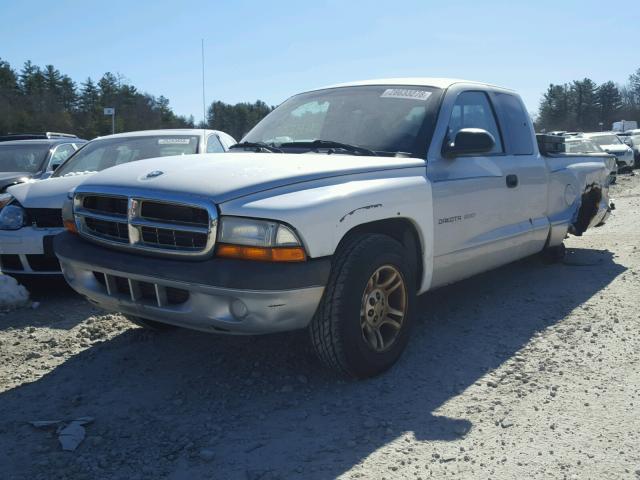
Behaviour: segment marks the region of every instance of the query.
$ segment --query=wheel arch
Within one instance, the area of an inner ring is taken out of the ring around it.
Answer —
[[[347,243],[356,237],[368,234],[380,234],[388,236],[401,243],[409,256],[408,258],[410,263],[416,265],[416,290],[420,290],[423,279],[424,271],[424,241],[419,233],[418,227],[410,218],[403,217],[381,219],[357,225],[353,227],[344,234],[340,240],[336,248],[336,253]]]

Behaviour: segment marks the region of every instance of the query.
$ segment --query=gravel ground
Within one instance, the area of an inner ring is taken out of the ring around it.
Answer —
[[[341,381],[317,364],[302,333],[247,338],[212,336],[186,331],[155,333],[134,327],[120,316],[102,314],[63,286],[44,283],[29,285],[38,308],[25,308],[0,316],[0,479],[242,479],[417,478],[640,479],[640,334],[640,176],[620,176],[614,191],[617,210],[606,226],[567,241],[569,252],[564,264],[546,265],[536,256],[420,297],[416,330],[407,351],[395,369],[376,379],[359,382]],[[60,424],[37,428],[28,422],[49,420],[67,423],[79,419],[86,436],[75,451],[63,451],[57,437]]]

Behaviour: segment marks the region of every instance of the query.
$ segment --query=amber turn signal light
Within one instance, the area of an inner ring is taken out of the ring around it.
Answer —
[[[77,234],[78,233],[75,222],[72,220],[64,220],[63,223],[64,228],[68,231],[72,233]]]
[[[306,253],[302,247],[260,247],[225,244],[218,244],[216,252],[218,257],[250,260],[259,261],[282,262],[301,262],[306,260]]]

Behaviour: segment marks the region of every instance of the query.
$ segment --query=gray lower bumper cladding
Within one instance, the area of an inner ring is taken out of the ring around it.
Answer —
[[[59,256],[64,276],[70,285],[94,304],[104,309],[197,330],[214,333],[251,334],[260,334],[305,328],[313,316],[322,296],[324,287],[316,286],[286,290],[241,290],[168,280],[116,271],[85,264]]]

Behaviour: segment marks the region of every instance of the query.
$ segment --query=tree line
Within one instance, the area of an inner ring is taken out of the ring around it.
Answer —
[[[169,106],[169,100],[163,96],[156,97],[140,91],[121,77],[107,71],[97,82],[89,78],[79,85],[52,65],[41,68],[28,60],[19,72],[14,70],[9,63],[0,59],[0,134],[45,131],[69,132],[88,139],[111,133],[111,116],[104,116],[104,107],[114,107],[116,111],[116,132],[161,128],[193,127],[193,119],[176,115]]]
[[[89,139],[112,133],[111,116],[104,116],[104,107],[116,108],[115,132],[169,128],[194,128],[193,116],[186,117],[174,114],[167,98],[161,95],[157,97],[140,91],[121,76],[108,72],[96,81],[89,77],[79,85],[52,65],[40,67],[28,60],[19,71],[0,58],[0,134],[51,131],[74,133],[83,138]],[[214,128],[224,131],[239,139],[274,108],[259,100],[254,103],[240,103],[233,105],[218,101],[213,102],[208,109],[207,121],[198,123],[197,128]]]
[[[619,85],[610,80],[599,85],[590,79],[586,78],[559,85],[550,84],[541,100],[538,115],[535,121],[537,131],[551,131],[555,130],[576,131],[589,131],[610,130],[613,122],[620,120],[635,120],[640,122],[640,68],[630,75],[626,84]]]
[[[88,139],[111,133],[111,118],[104,115],[104,107],[116,108],[116,132],[166,128],[194,128],[193,116],[186,117],[175,114],[164,96],[157,97],[140,91],[120,76],[107,72],[97,81],[88,78],[79,85],[52,65],[41,68],[28,60],[18,72],[9,63],[0,59],[0,134],[45,131],[71,132]],[[551,84],[542,97],[535,125],[538,131],[566,130],[571,131],[585,131],[610,130],[612,122],[623,119],[640,121],[640,67],[622,86],[610,81],[597,85],[593,80],[586,78],[559,85]],[[217,100],[208,106],[206,122],[199,122],[198,128],[213,128],[227,132],[239,140],[256,124],[275,108],[258,99],[253,103],[244,102],[233,105]]]
[[[232,105],[219,101],[212,102],[207,111],[207,127],[223,131],[231,135],[238,141],[263,118],[275,108],[258,99],[255,103],[239,103]]]

